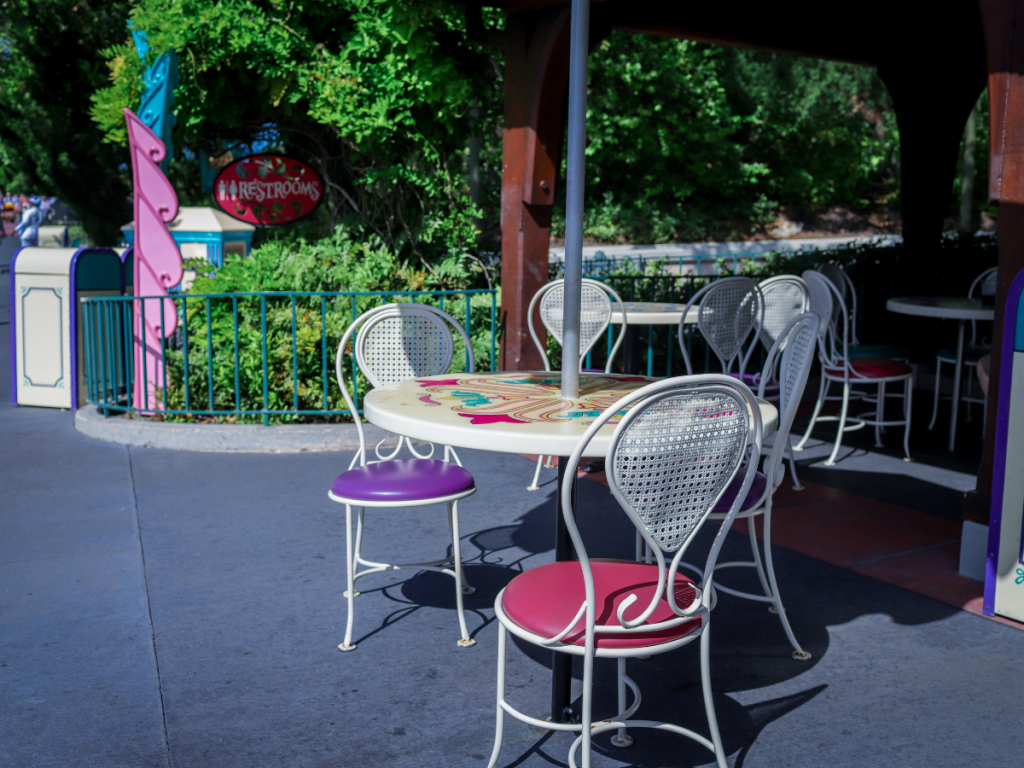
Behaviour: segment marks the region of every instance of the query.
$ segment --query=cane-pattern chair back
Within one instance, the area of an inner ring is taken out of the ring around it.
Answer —
[[[754,281],[747,278],[735,277],[722,279],[712,284],[701,299],[698,312],[698,329],[711,349],[720,360],[724,373],[730,372],[734,362],[738,362],[741,374],[747,360],[743,356],[743,344],[756,326],[763,323],[764,304],[759,289]]]
[[[673,553],[686,543],[705,518],[734,475],[743,456],[749,433],[747,407],[739,393],[718,387],[668,390],[632,409],[624,418],[616,434],[610,456],[608,479],[617,496],[664,552]]]
[[[610,323],[614,301],[625,321],[625,306],[615,290],[597,280],[583,279],[581,286],[580,327],[580,363],[606,331]],[[538,310],[543,325],[559,344],[563,345],[564,315],[564,280],[557,280],[543,287],[531,302],[528,323],[537,348],[541,351],[546,370],[550,370],[545,347],[538,337],[533,326],[533,306],[539,304]],[[618,340],[609,354],[607,365],[608,369],[621,342],[625,327],[623,321],[623,329],[619,334]]]
[[[345,382],[344,355],[350,351],[354,353],[359,369],[375,388],[409,379],[446,373],[451,366],[455,350],[454,340],[450,327],[456,328],[463,342],[467,357],[467,372],[476,369],[470,338],[462,326],[447,312],[427,305],[393,303],[369,310],[354,320],[342,338],[336,354],[336,378],[347,406],[352,413],[357,413],[357,406]],[[364,464],[366,460],[366,445],[361,420],[357,418],[355,422],[361,448],[352,462]],[[404,436],[392,454],[385,457],[380,454],[378,445],[378,459],[391,458],[401,449]],[[409,450],[422,459],[409,442]],[[455,452],[446,447],[445,456]]]
[[[355,349],[358,366],[375,388],[414,378],[444,373],[450,367],[454,353],[454,340],[445,320],[431,310],[415,305],[400,305],[389,311],[377,313],[368,319],[357,335]]]
[[[759,284],[765,304],[764,317],[760,332],[760,339],[766,349],[770,349],[792,320],[809,310],[810,300],[806,284],[797,276],[783,275],[765,280]]]
[[[844,305],[849,311],[848,317],[849,323],[850,344],[860,344],[856,334],[857,316],[857,303],[856,292],[852,280],[840,264],[830,263],[820,266],[818,271],[831,281]],[[834,318],[838,322],[839,306],[837,302],[833,308]]]
[[[814,312],[806,312],[790,321],[776,340],[768,354],[765,365],[766,372],[774,368],[776,359],[780,357],[779,366],[780,399],[779,406],[779,421],[773,448],[765,467],[770,484],[776,485],[782,480],[779,471],[788,443],[788,438],[813,362],[820,321]],[[764,397],[764,375],[759,396]]]

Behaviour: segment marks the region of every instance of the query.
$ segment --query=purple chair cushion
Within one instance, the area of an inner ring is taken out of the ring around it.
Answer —
[[[756,395],[760,385],[761,373],[751,374],[743,374],[742,378],[738,373],[731,373],[727,375],[742,380]],[[779,395],[779,387],[775,384],[766,384],[764,397],[768,399],[776,399]]]
[[[453,495],[473,488],[475,484],[473,476],[466,470],[455,463],[434,459],[397,459],[370,464],[350,470],[339,476],[332,485],[330,493],[341,498],[369,502],[382,502],[421,501]]]
[[[735,499],[741,488],[745,474],[745,469],[741,467],[713,509],[714,513],[728,513]],[[750,490],[739,511],[746,511],[753,508],[761,498],[765,491],[767,483],[766,476],[760,472],[756,472]]]

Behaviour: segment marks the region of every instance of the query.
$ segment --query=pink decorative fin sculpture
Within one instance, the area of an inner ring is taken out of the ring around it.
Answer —
[[[164,408],[157,389],[164,385],[162,338],[170,338],[177,326],[177,315],[174,302],[166,296],[169,289],[180,283],[183,273],[180,251],[166,225],[178,214],[178,201],[175,191],[158,164],[166,155],[165,146],[158,136],[133,113],[125,108],[133,171],[135,234],[134,261],[134,291],[136,296],[145,297],[134,301],[134,381],[133,400],[135,407],[150,412]]]

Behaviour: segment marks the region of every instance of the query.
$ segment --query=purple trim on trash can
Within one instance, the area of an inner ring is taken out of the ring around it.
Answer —
[[[14,253],[9,264],[10,323],[11,382],[11,396],[12,404],[17,406],[17,382],[18,378],[17,367],[17,344],[16,311],[15,264],[17,257],[23,248],[18,248]]]
[[[996,432],[990,514],[988,548],[986,561],[984,594],[982,611],[985,615],[994,616],[994,605],[1004,487],[1006,472],[1006,450],[1007,444],[1013,357],[1015,349],[1016,324],[1021,294],[1024,289],[1024,269],[1014,279],[1009,289],[1005,313],[1001,350]]]

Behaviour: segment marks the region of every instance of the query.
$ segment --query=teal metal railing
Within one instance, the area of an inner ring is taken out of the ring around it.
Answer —
[[[132,331],[135,296],[82,298],[83,347],[88,401],[109,413],[158,413],[166,420],[220,420],[240,422],[300,421],[315,417],[351,417],[337,386],[332,384],[336,347],[349,324],[360,314],[380,304],[395,302],[423,303],[442,308],[462,323],[472,344],[478,370],[495,370],[497,355],[497,290],[469,290],[461,291],[315,292],[266,292],[211,294],[170,294],[177,315],[178,329],[170,338],[162,340],[157,355],[162,371],[153,394],[145,387],[141,403],[133,400],[134,365]],[[357,405],[367,386],[352,355],[351,385]],[[468,360],[462,339],[456,339],[456,360]]]

